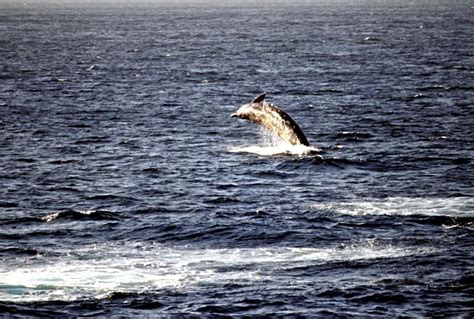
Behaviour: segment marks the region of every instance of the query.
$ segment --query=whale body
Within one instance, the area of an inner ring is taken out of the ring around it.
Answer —
[[[235,117],[253,122],[262,126],[266,129],[275,134],[285,141],[293,145],[300,145],[309,146],[309,142],[303,132],[295,121],[286,113],[272,104],[264,102],[266,95],[264,92],[249,103],[242,106],[234,113],[231,114],[231,117]]]

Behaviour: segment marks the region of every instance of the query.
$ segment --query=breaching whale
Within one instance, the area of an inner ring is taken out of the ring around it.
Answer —
[[[300,145],[309,146],[309,143],[306,137],[296,122],[286,113],[272,104],[264,102],[267,93],[263,93],[249,103],[242,106],[234,113],[230,116],[251,121],[260,125],[271,132],[277,135],[285,141],[293,145]]]

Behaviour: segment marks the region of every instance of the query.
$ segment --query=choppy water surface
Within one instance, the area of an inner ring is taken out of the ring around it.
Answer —
[[[295,314],[321,316],[472,316],[474,219],[473,176],[473,9],[470,1],[339,2],[245,5],[240,4],[166,5],[158,3],[42,4],[33,1],[24,3],[3,2],[0,12],[0,310],[3,315],[81,316],[186,314],[205,315],[256,315]],[[249,123],[229,118],[232,112],[265,90],[268,100],[293,115],[319,154],[280,145]]]

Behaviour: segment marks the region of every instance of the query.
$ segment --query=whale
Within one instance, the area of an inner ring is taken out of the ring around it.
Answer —
[[[247,120],[260,125],[283,140],[292,145],[299,145],[310,146],[308,140],[303,132],[296,122],[285,112],[273,104],[265,102],[266,93],[262,93],[256,97],[249,103],[243,105],[235,112],[231,114],[231,117]]]

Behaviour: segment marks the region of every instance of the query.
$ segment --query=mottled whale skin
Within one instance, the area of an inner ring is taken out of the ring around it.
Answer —
[[[306,137],[296,122],[286,113],[277,107],[264,101],[267,94],[263,93],[257,97],[251,102],[240,107],[235,113],[231,114],[231,117],[235,117],[257,123],[278,136],[285,141],[293,145],[302,145],[309,146],[309,143]]]

